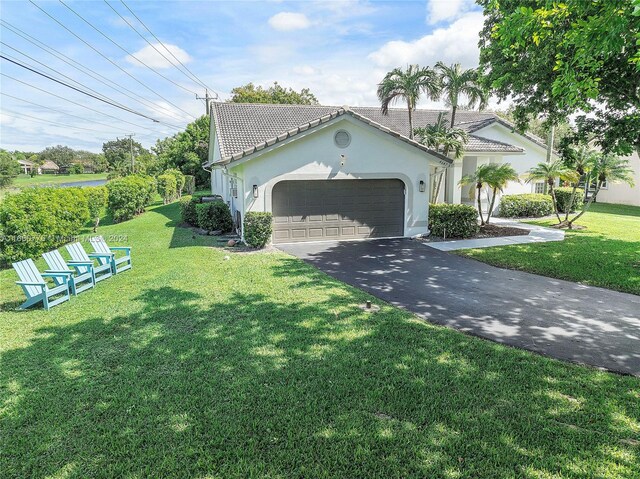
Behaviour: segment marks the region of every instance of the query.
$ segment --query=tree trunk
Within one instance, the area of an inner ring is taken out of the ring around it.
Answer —
[[[493,209],[495,204],[495,200],[497,195],[497,189],[495,188],[491,190],[493,194],[490,202],[489,209],[487,215],[486,224],[489,224]]]
[[[452,104],[451,116],[450,127],[453,128],[455,123],[455,119],[457,107],[458,106],[454,104],[453,106]]]
[[[589,199],[584,205],[580,213],[578,214],[568,222],[568,228],[571,229],[574,222],[580,218],[589,208],[592,202],[595,201],[596,197],[600,190],[603,183],[603,181],[599,181],[596,189],[593,194]]]
[[[414,135],[413,133],[412,118],[412,107],[410,102],[409,101],[407,102],[408,108],[409,130],[409,138],[412,139],[413,139]]]
[[[557,204],[553,182],[549,182],[549,185],[550,193],[552,197],[552,201],[555,215],[557,216],[558,221],[559,225],[562,221],[559,214],[557,206]]]
[[[100,219],[98,216],[96,219],[95,217],[95,222],[93,227],[93,231],[94,233],[97,232],[97,228],[99,224],[100,220]]]
[[[445,171],[444,167],[442,171],[439,175],[435,190],[433,201],[435,203],[439,202],[438,201],[439,192],[441,187],[442,181]]]
[[[477,204],[479,215],[481,220],[481,224],[482,226],[485,224],[482,211],[481,204],[481,186],[477,186]]]
[[[577,190],[578,184],[579,183],[574,183],[571,196],[569,200],[569,205],[568,203],[566,214],[565,212],[565,217],[564,222],[567,222],[574,202],[574,198]]]

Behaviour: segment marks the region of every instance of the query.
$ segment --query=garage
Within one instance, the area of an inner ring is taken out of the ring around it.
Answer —
[[[272,189],[273,237],[274,243],[389,237],[404,236],[404,210],[405,206],[404,183],[397,179],[358,179],[354,180],[302,180],[280,181]]]

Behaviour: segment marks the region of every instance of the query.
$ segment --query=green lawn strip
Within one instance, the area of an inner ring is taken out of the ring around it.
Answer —
[[[240,254],[213,247],[217,240],[178,227],[178,205],[156,206],[132,221],[99,228],[103,236],[126,235],[118,244],[132,245],[134,269],[98,284],[97,288],[51,310],[12,311],[21,299],[12,270],[0,271],[2,284],[0,396],[0,467],[3,477],[380,477],[544,478],[639,477],[640,380],[557,361],[432,325],[329,277],[298,260],[280,253]],[[366,314],[356,307],[368,298],[383,306],[378,314]]]
[[[52,175],[48,174],[38,175],[31,177],[27,175],[19,175],[15,180],[12,187],[16,188],[20,188],[28,186],[40,186],[87,181],[105,180],[107,177],[107,173],[97,173],[95,174],[83,174],[61,175]]]
[[[640,295],[640,207],[608,204],[594,204],[588,212],[579,220],[578,225],[585,226],[584,230],[566,230],[564,241],[456,251],[458,254],[476,259],[497,266],[520,270]],[[554,224],[553,219],[530,222],[546,226]]]

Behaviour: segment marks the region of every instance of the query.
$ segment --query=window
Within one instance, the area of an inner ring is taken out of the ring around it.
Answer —
[[[545,192],[546,187],[545,182],[536,182],[534,186],[534,192],[538,194],[544,194]]]

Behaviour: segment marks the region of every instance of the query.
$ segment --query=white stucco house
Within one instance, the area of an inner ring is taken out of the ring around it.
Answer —
[[[406,109],[391,109],[386,116],[376,107],[349,107],[213,103],[211,107],[211,128],[209,156],[204,168],[211,172],[211,190],[228,203],[237,224],[241,225],[247,211],[268,211],[274,215],[273,243],[381,237],[412,236],[426,234],[431,180],[434,173],[447,169],[441,192],[442,200],[453,203],[473,202],[475,193],[472,187],[464,190],[457,186],[462,176],[475,170],[479,164],[490,162],[510,162],[522,175],[535,164],[545,160],[546,148],[543,141],[536,137],[515,133],[511,125],[489,112],[460,111],[455,124],[471,134],[464,158],[455,161],[410,139]],[[414,127],[434,122],[440,112],[435,110],[415,110]],[[505,190],[505,194],[531,192],[543,186],[513,183]]]
[[[612,183],[603,185],[602,189],[598,194],[597,201],[604,203],[611,203],[631,205],[636,206],[640,206],[640,157],[636,151],[627,158],[629,161],[629,167],[633,170],[634,186],[624,183]]]

